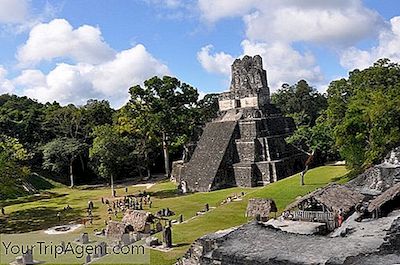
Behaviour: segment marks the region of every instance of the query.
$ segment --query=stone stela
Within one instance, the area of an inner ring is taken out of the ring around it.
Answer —
[[[230,91],[219,94],[219,105],[220,113],[214,121],[206,124],[203,133],[194,150],[189,161],[183,164],[182,169],[179,176],[175,176],[175,180],[180,183],[183,192],[200,191],[210,191],[233,186],[250,187],[265,185],[296,173],[302,170],[307,156],[285,142],[284,138],[293,133],[295,126],[293,119],[283,116],[280,111],[270,101],[270,92],[267,82],[267,72],[263,68],[262,58],[257,55],[253,57],[245,56],[241,59],[236,59],[232,66],[232,77]]]

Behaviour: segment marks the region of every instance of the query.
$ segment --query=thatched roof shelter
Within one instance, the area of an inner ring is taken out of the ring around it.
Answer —
[[[275,203],[272,199],[260,198],[255,198],[249,200],[246,212],[246,216],[249,217],[255,217],[259,215],[262,218],[268,218],[271,211],[272,212],[277,212],[277,208]]]
[[[387,203],[396,199],[400,197],[400,183],[398,183],[393,186],[371,201],[368,207],[368,211],[371,212],[378,210]]]
[[[106,228],[105,233],[106,237],[109,238],[113,239],[120,240],[122,236],[125,232],[126,226],[124,223],[116,221],[109,221],[109,222]]]
[[[154,218],[156,218],[150,213],[145,211],[137,210],[128,210],[125,214],[122,220],[122,224],[123,222],[127,227],[128,225],[132,226],[133,230],[136,232],[141,232],[145,230],[146,228],[146,224],[149,224],[154,222]]]
[[[285,210],[291,210],[301,205],[306,202],[311,200],[321,204],[325,206],[325,209],[331,212],[338,212],[342,210],[344,214],[348,214],[356,204],[360,202],[364,197],[361,193],[357,191],[346,186],[334,183],[310,193],[304,196],[292,203],[287,206]]]

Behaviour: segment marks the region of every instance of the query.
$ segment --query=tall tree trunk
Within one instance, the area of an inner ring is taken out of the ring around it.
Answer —
[[[301,177],[301,183],[300,181],[301,186],[305,185],[304,181],[304,177],[306,173],[308,170],[308,165],[307,165],[304,170],[300,173]]]
[[[148,150],[146,148],[145,153],[145,167],[146,165],[147,178],[150,178],[151,176],[150,166]]]
[[[311,154],[309,156],[306,162],[305,163],[305,169],[301,172],[300,176],[301,174],[301,183],[300,181],[301,186],[305,185],[304,181],[304,177],[308,170],[309,166],[312,162],[315,154],[315,150],[313,150]]]
[[[111,194],[113,198],[115,194],[114,189],[114,181],[112,173],[111,176]]]
[[[165,166],[165,176],[169,178],[170,177],[169,154],[167,139],[166,133],[163,130],[162,134],[163,150]]]
[[[142,170],[143,169],[142,166],[139,165],[137,168],[138,168],[139,174],[139,178],[142,179],[143,179],[143,175]]]
[[[73,188],[74,186],[74,182],[73,167],[73,160],[70,161],[69,169],[70,173],[69,171],[70,175],[70,188]]]
[[[85,166],[84,161],[81,153],[79,156],[81,164],[82,169],[82,173],[84,173],[85,169]]]

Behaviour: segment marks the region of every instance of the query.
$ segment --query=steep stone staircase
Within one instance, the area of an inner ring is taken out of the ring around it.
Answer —
[[[224,122],[215,122],[207,124],[199,141],[191,159],[184,168],[182,180],[186,181],[189,187],[195,191],[209,191],[212,187],[214,179],[217,177],[219,167],[224,159],[231,140],[233,140],[235,130],[237,123],[236,121],[226,121]]]

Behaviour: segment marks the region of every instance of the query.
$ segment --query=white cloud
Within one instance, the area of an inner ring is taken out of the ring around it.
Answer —
[[[36,73],[37,79],[31,82],[27,78],[27,74],[18,77],[19,81],[24,80],[26,86],[22,93],[29,97],[37,99],[41,102],[57,101],[63,104],[71,103],[82,104],[86,102],[86,100],[96,95],[92,85],[85,75],[85,67],[70,65],[62,63],[45,76],[43,73]]]
[[[253,55],[259,54],[263,57],[265,66],[268,72],[270,86],[273,91],[283,83],[294,83],[303,78],[315,86],[322,86],[326,81],[311,50],[298,50],[296,44],[301,43],[303,48],[310,44],[328,47],[333,50],[342,50],[352,45],[356,45],[359,41],[378,36],[381,31],[387,28],[383,18],[375,11],[365,7],[361,0],[338,0],[332,1],[310,0],[240,0],[236,1],[224,0],[198,0],[198,5],[202,18],[209,23],[214,23],[222,19],[232,17],[239,17],[243,19],[245,26],[245,37],[242,42],[243,54]],[[228,70],[227,60],[223,60],[216,55],[221,54],[227,57],[231,56],[221,52],[211,56],[209,46],[205,46],[198,54],[198,58],[204,68],[208,71],[227,74]],[[355,49],[347,51],[350,55],[346,57],[364,61],[368,59],[370,55]]]
[[[130,86],[140,84],[145,80],[155,75],[162,75],[169,74],[168,67],[157,60],[147,51],[143,45],[139,44],[130,49],[119,52],[112,60],[96,65],[85,63],[79,63],[74,65],[63,63],[59,64],[51,71],[47,75],[40,71],[32,69],[23,71],[20,76],[14,79],[14,83],[21,89],[23,94],[36,99],[42,102],[57,101],[63,104],[74,103],[79,105],[84,104],[89,98],[105,98],[109,100],[114,107],[120,107],[128,98],[128,90]]]
[[[234,0],[236,1],[228,0],[198,0],[198,6],[201,12],[202,18],[209,22],[215,22],[223,18],[227,17],[231,17],[240,16],[244,15],[254,8],[264,1],[258,0]]]
[[[94,87],[105,95],[112,96],[117,92],[121,95],[126,95],[130,86],[141,83],[150,77],[157,75],[165,75],[170,73],[167,66],[156,59],[149,53],[143,45],[139,44],[129,50],[125,50],[117,54],[116,58],[114,60],[101,64],[93,69],[90,74]]]
[[[0,0],[0,23],[13,23],[20,23],[24,22],[27,17],[29,13],[29,8],[28,1],[24,0]]]
[[[14,88],[14,86],[10,80],[6,78],[8,73],[6,69],[1,65],[0,66],[0,94],[10,93],[13,92]]]
[[[249,40],[271,42],[277,41],[289,43],[300,41],[343,44],[354,43],[363,38],[373,36],[383,27],[383,19],[375,12],[363,6],[361,0],[316,1],[318,0],[248,0],[233,1],[227,0],[199,0],[199,8],[204,18],[211,23],[226,17],[239,16],[243,18],[246,26],[246,35]]]
[[[316,4],[315,6],[310,7],[299,4],[302,2],[291,5],[280,6],[269,9],[260,8],[258,12],[254,13],[245,17],[246,29],[247,37],[252,40],[260,40],[264,41],[277,40],[289,43],[298,41],[315,42],[329,44],[347,45],[349,43],[355,43],[363,38],[375,35],[384,23],[376,13],[363,7],[357,0],[351,0],[345,5],[329,6]],[[311,1],[302,1],[306,3]]]
[[[230,55],[223,52],[222,52],[211,54],[211,50],[213,49],[213,45],[208,45],[203,47],[202,47],[200,51],[197,53],[197,58],[198,60],[206,71],[212,73],[216,73],[225,75],[229,75],[230,73],[231,65],[235,59]]]
[[[70,23],[63,19],[55,19],[48,23],[42,23],[34,26],[30,32],[29,37],[25,44],[18,49],[17,57],[21,66],[27,66],[36,64],[44,60],[50,61],[55,58],[70,58],[78,62],[84,63],[97,64],[112,59],[115,53],[102,38],[100,29],[88,25],[84,25],[74,30]]]
[[[400,16],[396,16],[398,17],[393,17],[390,21],[390,27],[386,29],[382,30],[379,36],[378,44],[370,49],[366,50],[359,49],[355,47],[351,47],[345,50],[341,54],[340,61],[342,66],[350,70],[356,68],[362,69],[372,65],[376,61],[381,58],[389,58],[395,62],[400,62]]]
[[[0,33],[8,35],[12,35],[24,33],[28,31],[36,25],[44,21],[47,21],[55,16],[56,13],[59,12],[63,4],[61,3],[51,4],[47,1],[44,2],[42,6],[38,6],[32,7],[32,0],[0,0]]]
[[[162,76],[170,73],[168,67],[150,54],[142,44],[138,44],[132,48],[118,52],[112,49],[103,39],[100,29],[88,25],[84,25],[74,29],[69,22],[63,19],[55,19],[48,23],[43,23],[33,27],[25,44],[18,50],[17,57],[21,66],[30,67],[24,70],[11,82],[21,94],[34,98],[42,102],[58,101],[62,104],[74,103],[80,105],[85,103],[89,98],[107,98],[113,106],[118,107],[125,103],[129,95],[128,91],[130,86],[143,83],[143,81],[155,75]],[[56,65],[47,73],[32,67],[44,60],[51,62],[61,62]],[[0,79],[0,83],[5,83],[1,77],[6,75],[1,74]]]
[[[181,7],[185,5],[185,2],[182,0],[145,0],[148,4],[152,5],[156,5],[165,8],[171,8],[173,9]]]
[[[284,43],[276,42],[271,44],[252,42],[248,40],[242,41],[243,53],[245,54],[253,56],[257,54],[261,55],[263,59],[264,67],[267,71],[269,85],[272,91],[276,90],[284,83],[293,84],[301,79],[305,79],[312,84],[319,83],[324,79],[320,69],[317,65],[316,61],[313,55],[309,52],[301,53],[293,49],[291,46]]]

